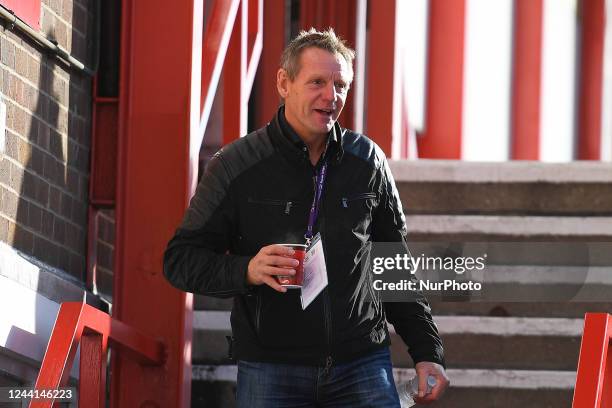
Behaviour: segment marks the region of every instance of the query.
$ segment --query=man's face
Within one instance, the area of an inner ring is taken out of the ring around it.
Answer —
[[[300,68],[296,77],[293,81],[289,79],[285,70],[279,69],[277,77],[277,87],[280,94],[285,99],[285,116],[290,124],[300,136],[312,140],[329,132],[343,109],[352,77],[352,73],[346,60],[339,54],[333,54],[325,50],[315,47],[311,47],[302,51],[300,58]]]

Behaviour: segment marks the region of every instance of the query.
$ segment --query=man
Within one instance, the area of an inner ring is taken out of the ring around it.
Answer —
[[[368,138],[340,127],[336,120],[342,111],[353,76],[352,65],[354,54],[331,30],[319,32],[312,29],[298,35],[285,49],[277,76],[277,89],[285,103],[268,125],[221,149],[210,162],[186,213],[184,221],[168,245],[164,261],[164,274],[173,285],[182,290],[213,296],[235,298],[231,317],[234,357],[238,360],[237,407],[400,407],[393,380],[388,346],[390,341],[385,319],[389,320],[408,346],[419,377],[419,402],[426,403],[437,399],[449,384],[444,369],[442,344],[425,299],[403,303],[383,303],[369,296],[372,290],[368,272],[360,268],[370,242],[405,242],[406,228],[400,201],[383,152]],[[279,284],[275,276],[293,274],[298,262],[291,257],[293,251],[276,243],[303,243],[316,235],[321,238],[328,284],[304,310],[298,290],[288,290]],[[430,394],[425,395],[427,375],[435,376],[437,383]]]

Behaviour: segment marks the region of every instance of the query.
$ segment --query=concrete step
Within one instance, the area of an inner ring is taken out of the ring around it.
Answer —
[[[485,302],[463,301],[444,301],[437,299],[429,299],[432,310],[438,315],[455,316],[473,316],[524,317],[573,318],[584,318],[585,313],[592,312],[610,313],[612,310],[612,302]]]
[[[466,407],[505,408],[523,407],[530,408],[558,408],[571,407],[572,398],[575,381],[575,372],[567,371],[455,369],[454,369],[446,370],[452,383],[442,400],[429,406],[444,408]],[[202,406],[230,408],[235,406],[235,389],[237,370],[235,365],[212,366],[208,365],[194,365],[192,389],[193,397],[192,406]],[[396,384],[406,381],[415,375],[412,369],[393,368]]]
[[[474,215],[408,215],[406,219],[409,240],[413,242],[424,241],[476,242],[529,240],[534,241],[545,241],[594,242],[599,241],[608,242],[612,240],[612,217],[608,216],[590,217],[578,216],[574,217],[558,216]]]
[[[559,235],[549,237],[544,241],[540,231],[540,239],[535,236],[528,236],[521,239],[489,240],[464,239],[467,232],[459,232],[464,238],[459,237],[455,240],[438,240],[436,235],[430,235],[434,240],[423,240],[409,239],[408,244],[411,255],[415,258],[434,257],[485,257],[484,262],[487,268],[505,266],[520,266],[528,269],[534,266],[546,266],[553,267],[553,276],[557,274],[558,267],[581,267],[581,269],[574,268],[570,270],[572,274],[580,272],[584,273],[589,267],[607,267],[609,272],[612,268],[612,240],[604,241],[585,241],[579,236],[561,238]],[[373,251],[372,256],[388,256],[401,250],[391,243],[379,243],[372,246]],[[415,233],[430,234],[425,231],[418,232],[415,226]],[[432,233],[446,234],[441,229]],[[474,234],[484,232],[478,232],[468,232]]]
[[[449,293],[426,293],[434,314],[441,315],[494,316],[504,317],[583,318],[586,312],[609,312],[612,308],[612,272],[609,267],[588,267],[528,266],[490,266],[481,277],[476,276],[476,280],[482,282],[483,288],[482,293],[467,293],[456,295]]]
[[[232,309],[233,299],[231,298],[217,298],[209,296],[200,295],[196,294],[194,297],[193,310],[219,311],[229,311]]]
[[[421,280],[436,282],[453,281],[459,284],[472,282],[480,284],[480,290],[462,291],[444,290],[428,291],[425,286],[424,293],[431,302],[447,301],[498,302],[612,302],[612,267],[560,266],[520,265],[492,265],[481,271],[466,272],[460,275],[450,272],[426,271],[416,274]]]
[[[406,211],[411,214],[451,214],[580,215],[612,215],[612,164],[583,162],[561,163],[524,162],[484,163],[434,160],[420,160],[414,161],[400,160],[390,162],[390,166]]]
[[[606,311],[612,310],[612,268],[595,266],[590,267],[580,266],[520,265],[492,265],[481,271],[467,272],[462,275],[457,275],[453,272],[443,273],[436,270],[417,273],[420,278],[438,282],[451,278],[457,282],[479,282],[483,288],[479,291],[424,291],[435,313],[441,315],[461,315],[547,317],[583,318],[585,312]],[[231,310],[232,299],[219,299],[202,296],[195,296],[195,310]]]
[[[476,301],[463,298],[445,299],[438,297],[432,297],[428,299],[434,313],[438,315],[455,316],[459,315],[472,316],[517,317],[584,318],[585,313],[592,312],[609,313],[612,309],[612,302],[536,302],[513,302],[491,301]],[[224,300],[198,295],[194,297],[194,310],[225,311],[231,310],[232,304],[231,300],[223,299]]]
[[[444,343],[449,367],[469,368],[575,370],[577,362],[583,326],[583,319],[545,318],[514,318],[463,316],[436,316],[435,319]],[[228,364],[226,336],[231,334],[228,311],[195,311],[193,320],[194,336],[192,358],[194,362],[210,364]],[[401,339],[390,326],[392,341],[392,358],[395,367],[412,367],[412,362]]]
[[[455,301],[441,301],[434,299],[430,299],[430,304],[433,312],[439,316],[477,316],[500,317],[525,317],[558,318],[584,318],[586,313],[610,313],[612,310],[612,302],[534,302],[530,303],[520,302],[487,302]],[[212,309],[205,309],[211,311],[220,311]]]
[[[448,367],[457,368],[549,370],[576,370],[584,320],[559,318],[512,318],[465,316],[436,316],[435,320],[438,326],[445,348],[445,353]],[[392,358],[395,367],[412,367],[412,362],[400,337],[392,331]]]

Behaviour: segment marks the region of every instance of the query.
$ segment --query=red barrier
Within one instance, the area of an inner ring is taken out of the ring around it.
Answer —
[[[56,389],[67,385],[70,372],[79,343],[81,343],[79,390],[79,406],[90,408],[105,408],[106,373],[107,345],[121,347],[143,365],[162,365],[164,361],[164,344],[148,336],[119,321],[112,319],[109,315],[86,304],[77,302],[62,303],[42,364],[35,386],[38,390]],[[29,408],[50,408],[55,405],[53,400],[31,401]]]
[[[604,313],[586,313],[585,322],[579,358],[576,384],[573,401],[573,408],[607,408],[612,407],[612,359],[608,361],[608,353],[610,346],[610,340],[612,336],[612,316]]]

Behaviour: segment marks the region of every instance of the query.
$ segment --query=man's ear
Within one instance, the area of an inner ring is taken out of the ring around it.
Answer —
[[[277,90],[281,98],[285,99],[288,93],[288,85],[289,79],[286,71],[282,68],[280,68],[277,72]]]

